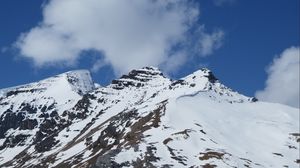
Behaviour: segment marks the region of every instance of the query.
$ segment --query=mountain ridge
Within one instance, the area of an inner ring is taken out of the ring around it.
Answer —
[[[0,94],[0,167],[7,167],[150,167],[259,167],[263,166],[268,167],[279,165],[283,166],[296,167],[299,160],[297,153],[300,138],[299,123],[296,119],[299,115],[297,109],[277,104],[260,102],[256,99],[239,94],[224,85],[207,69],[201,69],[189,75],[178,80],[173,80],[164,76],[160,70],[154,67],[146,67],[139,69],[133,70],[117,79],[107,86],[95,87],[88,71],[71,71],[25,86],[26,92]],[[43,81],[53,82],[60,81],[53,86],[47,83],[43,86]],[[9,91],[20,91],[17,87]],[[272,146],[267,144],[272,139]],[[243,142],[253,147],[249,148]],[[269,131],[273,133],[263,134]],[[265,151],[259,154],[259,150]],[[44,87],[44,90],[37,90]],[[233,137],[237,136],[237,140]]]

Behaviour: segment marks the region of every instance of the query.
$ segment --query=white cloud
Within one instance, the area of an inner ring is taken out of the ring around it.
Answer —
[[[77,44],[72,42],[71,37],[66,37],[60,32],[54,31],[51,27],[45,26],[39,26],[31,29],[29,33],[21,35],[20,40],[16,45],[20,47],[22,55],[26,57],[33,58],[37,66],[41,66],[47,63],[52,63],[62,61],[66,61],[67,64],[72,64],[81,50],[75,45]]]
[[[43,13],[43,20],[40,24],[29,31],[21,35],[16,43],[21,55],[32,59],[37,66],[52,65],[58,63],[63,63],[66,65],[73,65],[80,56],[82,51],[91,50],[95,50],[104,54],[104,59],[102,58],[92,66],[94,71],[109,63],[117,74],[125,72],[134,68],[150,65],[154,66],[165,65],[168,60],[172,59],[172,55],[181,55],[177,53],[170,54],[173,46],[178,43],[185,41],[189,38],[186,34],[190,27],[196,24],[199,16],[199,10],[197,5],[192,4],[185,0],[166,0],[162,1],[150,0],[129,0],[125,1],[113,0],[51,0],[44,6]],[[210,55],[219,45],[219,39],[223,33],[217,32],[209,34],[203,30],[199,42],[199,51],[204,55]],[[175,68],[180,65],[172,66],[168,66]],[[183,60],[188,58],[180,58]]]
[[[300,51],[299,47],[292,47],[287,49],[278,57],[274,59],[272,65],[267,69],[268,77],[264,90],[256,92],[256,97],[262,100],[280,103],[285,104],[299,108],[299,63]]]
[[[177,52],[172,55],[168,57],[168,59],[163,66],[164,70],[168,73],[171,73],[175,71],[173,70],[176,70],[180,67],[185,63],[186,63],[187,59],[186,53],[182,52]]]
[[[215,50],[220,48],[221,47],[224,36],[224,32],[221,30],[217,30],[211,33],[212,34],[205,33],[205,31],[204,30],[200,30],[198,44],[200,46],[196,46],[198,47],[198,50],[197,50],[202,56],[206,56],[212,54],[214,51]]]
[[[92,72],[96,72],[103,67],[108,64],[107,61],[108,60],[102,59],[98,59],[93,65],[91,69]]]

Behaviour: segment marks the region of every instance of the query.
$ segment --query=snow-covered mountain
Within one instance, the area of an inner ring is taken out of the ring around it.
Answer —
[[[165,77],[156,67],[146,67],[141,69],[133,70],[128,74],[121,77],[105,87],[95,86],[88,71],[82,70],[69,72],[34,83],[0,90],[0,167],[90,167],[94,168],[111,167],[194,167],[212,168],[217,167],[299,167],[300,162],[299,157],[300,132],[299,127],[299,109],[283,105],[263,102],[240,94],[223,85],[209,69],[201,69],[179,80],[172,80]]]

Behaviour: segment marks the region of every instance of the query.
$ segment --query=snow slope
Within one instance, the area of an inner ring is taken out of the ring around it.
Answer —
[[[28,85],[24,88],[35,91],[19,92],[15,95],[11,95],[6,91],[0,95],[0,109],[1,113],[0,134],[0,167],[180,167],[299,167],[299,144],[300,140],[299,127],[299,109],[278,104],[261,102],[256,99],[242,95],[225,86],[207,69],[201,69],[179,80],[168,79],[156,67],[147,67],[140,69],[134,70],[118,79],[113,80],[111,84],[105,87],[95,87],[87,71],[74,71]],[[8,118],[6,116],[20,113],[19,106],[21,101],[27,101],[30,106],[38,107],[36,111],[32,112],[26,108],[22,112],[26,118],[16,116]],[[49,105],[49,101],[39,101],[43,96],[50,97],[51,101],[56,101],[54,107],[42,109],[37,105]],[[17,121],[17,127],[9,124],[3,124],[12,119]],[[31,120],[38,119],[37,124]],[[41,87],[44,88],[42,92],[38,91]],[[18,93],[23,95],[18,97]],[[49,116],[44,116],[48,112]],[[31,119],[29,123],[26,119]]]
[[[43,133],[40,128],[44,125],[55,124],[59,122],[57,118],[60,115],[67,109],[69,109],[75,105],[82,97],[82,95],[94,89],[94,85],[91,78],[89,71],[85,70],[80,70],[76,71],[72,71],[68,72],[33,83],[0,90],[0,140],[1,144],[0,149],[2,149],[1,153],[0,162],[3,163],[11,159],[24,149],[36,139],[39,139],[49,136],[45,132]],[[46,135],[41,135],[37,138],[37,134],[44,134]],[[54,125],[50,127],[57,127]],[[52,131],[48,131],[49,134]]]

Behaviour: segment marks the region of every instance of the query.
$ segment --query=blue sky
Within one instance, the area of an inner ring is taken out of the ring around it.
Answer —
[[[284,50],[293,46],[299,46],[299,0],[253,0],[249,1],[245,0],[200,0],[195,2],[199,14],[195,16],[194,27],[202,27],[200,35],[196,33],[190,27],[191,34],[189,39],[191,44],[186,48],[193,48],[192,44],[197,43],[199,39],[204,39],[204,37],[214,37],[222,41],[215,41],[214,45],[218,45],[208,54],[203,54],[199,56],[193,56],[194,52],[188,53],[188,59],[185,59],[184,64],[170,70],[166,70],[170,76],[176,79],[184,76],[204,66],[212,70],[219,79],[226,85],[246,95],[253,96],[257,90],[263,90],[269,74],[265,71],[276,56],[279,56]],[[37,0],[22,1],[16,0],[4,0],[0,2],[0,17],[1,21],[0,32],[0,88],[8,87],[27,83],[39,80],[56,74],[75,69],[92,69],[96,62],[105,62],[105,52],[99,51],[86,51],[80,52],[80,56],[76,57],[75,63],[57,63],[48,66],[47,63],[37,64],[37,57],[24,57],[14,45],[22,33],[29,32],[32,28],[40,26],[43,19],[43,6],[47,3]],[[107,84],[114,78],[123,72],[125,72],[127,67],[122,66],[115,61],[112,66],[110,63],[100,64],[101,68],[97,68],[93,71],[92,75],[95,81],[103,85]],[[181,29],[179,29],[169,36],[177,36]],[[53,18],[64,14],[52,14]],[[168,58],[160,65],[168,64]],[[169,21],[162,19],[159,23]],[[222,4],[217,4],[216,1],[222,1]],[[173,46],[171,52],[177,48]],[[180,61],[179,57],[174,59]],[[107,49],[111,46],[105,46]],[[157,23],[154,19],[153,23]],[[137,24],[137,28],[141,27]]]

